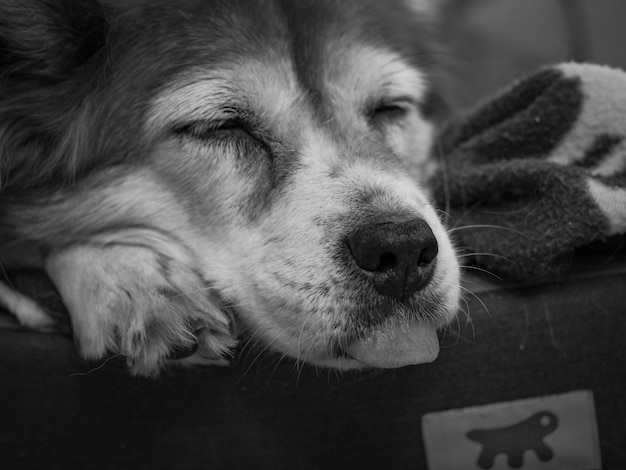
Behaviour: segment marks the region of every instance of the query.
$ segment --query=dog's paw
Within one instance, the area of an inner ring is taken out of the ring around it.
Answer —
[[[191,266],[191,260],[162,254],[144,246],[112,244],[108,245],[84,245],[74,246],[51,254],[46,261],[46,270],[61,294],[70,314],[78,347],[85,358],[98,359],[111,352],[124,356],[132,374],[147,376],[156,375],[168,359],[176,356],[176,352],[185,349],[197,349],[196,353],[210,361],[221,363],[230,355],[236,341],[231,331],[231,323],[211,291]]]

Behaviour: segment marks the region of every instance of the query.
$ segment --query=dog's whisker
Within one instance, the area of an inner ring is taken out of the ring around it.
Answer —
[[[256,341],[254,337],[250,336],[240,348],[239,353],[243,359],[244,355],[248,353],[248,348],[252,346],[251,345],[255,343]]]
[[[456,227],[449,229],[448,232],[450,235],[459,231],[471,229],[491,229],[507,231],[514,233],[528,239],[528,235],[518,230],[514,229],[510,227],[494,225],[486,224],[476,224],[472,225],[468,225]]]
[[[286,354],[281,354],[279,358],[276,361],[276,363],[270,374],[269,379],[270,380],[273,378],[280,365],[283,361],[284,359],[288,357]]]
[[[459,311],[462,312],[465,319],[464,325],[471,328],[472,338],[476,337],[475,336],[475,326],[470,313],[471,309],[468,301],[465,297],[461,297],[461,301],[465,304],[465,308],[459,307]],[[457,345],[460,340],[467,341],[462,335],[461,332],[462,332],[461,319],[459,315],[455,315],[454,320],[457,327],[453,329],[449,324],[443,330],[455,336],[455,340],[453,345]]]
[[[469,304],[468,307],[466,314],[466,318],[465,327],[469,326],[471,329],[472,335],[472,339],[474,339],[476,335],[475,327],[474,323],[471,318],[469,310]],[[460,332],[459,330],[459,337],[461,337]]]
[[[438,208],[435,207],[434,210],[443,217],[443,220],[448,220],[451,218],[451,214],[448,212],[442,209]]]
[[[253,330],[249,332],[246,332],[245,337],[246,335],[247,339],[243,346],[240,349],[240,353],[243,354],[244,352],[249,346],[257,341],[256,337],[258,336],[258,333],[262,327],[258,326]]]
[[[251,347],[255,347],[253,345],[259,344],[261,341],[257,339],[258,333],[261,327],[260,326],[251,331],[247,331],[245,334],[246,341],[239,347],[239,356],[244,363],[248,358]]]
[[[491,317],[491,315],[489,310],[483,300],[473,292],[463,286],[460,286],[462,290],[476,299],[482,306],[489,317]]]
[[[455,336],[456,336],[455,340],[455,344],[457,344],[461,335],[461,321],[458,314],[454,317],[455,319],[456,325]],[[469,304],[466,299],[461,299],[465,302],[466,308],[467,309],[461,311],[465,314],[467,318],[469,315]]]
[[[246,376],[250,371],[257,361],[263,356],[265,352],[269,350],[272,345],[273,341],[272,343],[271,341],[266,343],[264,347],[259,351],[255,357],[247,367],[237,381],[237,383],[240,383]]]
[[[308,320],[310,318],[306,318],[303,322],[299,333],[297,345],[296,364],[300,363],[301,346],[302,340],[302,336]]]
[[[485,273],[501,281],[504,280],[500,276],[486,269],[480,267],[468,265],[460,265],[460,268],[465,269],[473,270]]]
[[[483,256],[485,257],[489,257],[501,259],[509,262],[513,264],[518,264],[513,260],[505,256],[498,254],[486,252],[474,252],[470,253],[464,253],[456,256],[460,260],[466,258]]]
[[[462,310],[464,314],[466,321],[466,325],[471,322],[472,322],[470,315],[470,307],[469,303],[466,298],[462,297],[461,298],[464,303],[466,307],[466,309]]]

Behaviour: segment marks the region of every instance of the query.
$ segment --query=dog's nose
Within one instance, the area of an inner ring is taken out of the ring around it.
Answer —
[[[379,294],[391,297],[404,302],[429,282],[433,274],[438,248],[436,239],[429,225],[423,219],[413,219],[407,221],[374,223],[363,227],[348,239],[347,243],[350,251],[357,265],[365,272],[372,277],[374,288]]]

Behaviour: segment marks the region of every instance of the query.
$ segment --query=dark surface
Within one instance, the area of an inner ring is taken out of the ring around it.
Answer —
[[[444,333],[442,352],[436,363],[382,372],[338,374],[305,366],[300,370],[289,361],[245,351],[233,367],[173,371],[156,380],[128,378],[121,361],[115,358],[103,363],[87,364],[79,359],[68,337],[30,333],[14,329],[7,317],[0,317],[0,469],[38,468],[147,468],[241,468],[245,469],[426,468],[421,432],[421,416],[428,412],[586,389],[594,392],[604,467],[608,469],[626,467],[626,395],[623,391],[626,380],[626,259],[590,258],[574,271],[582,274],[548,286],[504,287],[468,280],[465,285],[476,293],[466,295],[472,322],[467,324],[462,313],[453,332]]]

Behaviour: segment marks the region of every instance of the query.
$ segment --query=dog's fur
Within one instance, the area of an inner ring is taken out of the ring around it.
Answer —
[[[318,365],[346,368],[403,365],[411,359],[379,358],[409,346],[409,336],[446,324],[456,312],[459,295],[459,270],[451,243],[423,187],[432,128],[425,116],[433,89],[430,2],[415,0],[215,0],[0,0],[0,251],[5,267],[34,266],[44,268],[58,289],[70,313],[79,348],[86,358],[97,358],[114,351],[126,357],[133,373],[153,375],[176,348],[198,344],[200,357],[219,360],[229,353],[240,335],[247,335],[286,355]],[[421,218],[431,227],[439,248],[431,281],[405,300],[376,293],[370,276],[355,265],[345,241],[367,223]],[[0,285],[0,301],[30,327],[46,328],[54,325],[39,307],[5,285]]]

